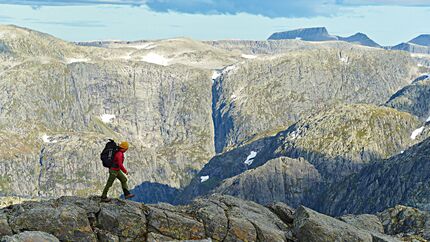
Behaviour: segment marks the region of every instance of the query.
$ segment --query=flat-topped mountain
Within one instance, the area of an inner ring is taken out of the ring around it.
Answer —
[[[297,39],[307,41],[320,41],[335,40],[339,39],[335,36],[330,35],[325,27],[318,27],[316,28],[307,28],[288,31],[284,32],[280,32],[272,34],[268,39],[270,40],[289,39]]]

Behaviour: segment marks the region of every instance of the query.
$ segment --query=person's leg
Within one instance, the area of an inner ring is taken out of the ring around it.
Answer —
[[[129,192],[127,182],[127,178],[125,174],[121,171],[119,171],[117,178],[120,180],[124,194],[125,199],[133,197],[134,195]]]
[[[113,183],[117,177],[118,175],[118,171],[110,170],[109,171],[109,177],[106,184],[102,194],[102,198],[107,198],[107,195],[110,188],[113,184]]]

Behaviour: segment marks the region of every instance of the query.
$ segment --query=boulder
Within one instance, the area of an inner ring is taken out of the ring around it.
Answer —
[[[4,236],[1,240],[1,242],[59,242],[58,238],[50,234],[44,232],[38,231],[27,231],[11,236]]]
[[[372,236],[370,233],[357,228],[351,225],[326,215],[318,213],[312,210],[302,206],[297,209],[294,221],[294,230],[298,241],[302,241],[325,242],[330,241],[367,242],[372,242]]]

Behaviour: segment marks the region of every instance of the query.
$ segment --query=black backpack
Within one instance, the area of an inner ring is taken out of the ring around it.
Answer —
[[[110,138],[108,143],[106,143],[105,147],[100,155],[100,159],[102,160],[103,166],[107,168],[111,168],[112,167],[115,153],[117,152],[119,147],[118,146],[115,142],[115,141],[111,139]]]

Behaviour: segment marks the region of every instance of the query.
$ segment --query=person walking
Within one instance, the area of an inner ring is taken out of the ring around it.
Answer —
[[[120,180],[125,199],[133,198],[135,195],[129,192],[127,182],[127,177],[128,173],[127,169],[123,166],[124,160],[124,153],[128,150],[129,146],[128,142],[124,141],[120,143],[118,151],[115,153],[112,165],[109,170],[109,176],[101,197],[102,202],[109,202],[111,199],[107,197],[108,192],[113,183],[116,179]]]

